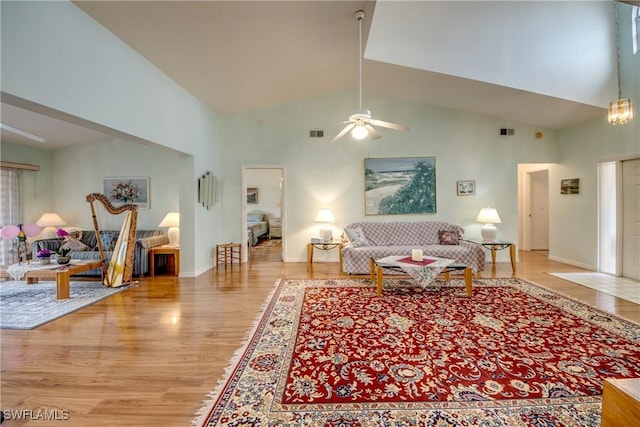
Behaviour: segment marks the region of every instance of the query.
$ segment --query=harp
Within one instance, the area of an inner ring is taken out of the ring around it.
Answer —
[[[137,214],[138,206],[134,204],[126,204],[116,207],[111,203],[105,195],[98,193],[92,193],[86,196],[86,200],[90,204],[94,228],[96,235],[96,239],[102,261],[103,277],[103,282],[106,286],[113,287],[118,287],[131,282],[134,263],[134,251],[137,220]],[[100,229],[96,212],[95,202],[100,202],[108,213],[112,215],[117,215],[124,214],[123,222],[115,244],[113,248],[113,252],[107,268]]]

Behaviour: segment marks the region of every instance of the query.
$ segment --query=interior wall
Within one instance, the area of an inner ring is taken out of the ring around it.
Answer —
[[[3,99],[7,95],[31,105],[39,105],[99,126],[101,131],[129,140],[146,142],[172,148],[185,154],[169,169],[178,183],[180,191],[173,196],[178,197],[181,216],[181,276],[190,276],[202,273],[211,267],[211,248],[218,241],[220,234],[220,212],[219,205],[210,210],[198,208],[196,186],[197,178],[208,171],[220,174],[220,147],[218,118],[204,105],[146,60],[69,1],[50,2],[1,2],[1,67]]]
[[[518,241],[517,164],[523,162],[555,162],[558,158],[557,131],[428,105],[421,105],[367,94],[367,103],[376,118],[407,124],[412,129],[407,133],[381,129],[381,140],[357,142],[348,136],[335,143],[328,142],[341,130],[344,119],[336,109],[336,105],[351,105],[356,98],[352,91],[225,117],[222,133],[223,140],[231,142],[222,147],[223,171],[226,178],[223,200],[223,241],[240,241],[242,233],[242,210],[235,200],[244,195],[241,179],[241,167],[248,164],[285,165],[287,169],[287,249],[284,261],[306,261],[306,244],[315,232],[314,218],[319,208],[332,208],[336,221],[335,226],[338,230],[355,221],[443,220],[464,226],[468,238],[480,237],[480,225],[474,222],[479,210],[489,205],[497,208],[503,221],[498,227],[500,239]],[[366,216],[364,212],[364,159],[370,157],[425,157],[436,156],[437,182],[437,212],[432,214]],[[457,180],[476,180],[476,196],[456,196]],[[308,137],[310,129],[324,129],[325,139],[312,139]],[[502,127],[515,128],[515,136],[499,136]],[[508,254],[498,253],[498,260],[508,262]],[[544,138],[536,139],[535,132],[543,132]]]
[[[258,188],[258,203],[254,204],[247,204],[247,212],[257,210],[268,212],[274,218],[282,218],[282,173],[281,169],[272,169],[254,168],[248,167],[245,171],[246,188]]]
[[[1,142],[0,156],[1,160],[9,162],[29,164],[33,164],[40,167],[39,171],[23,171],[24,209],[24,221],[27,223],[35,223],[43,213],[51,211],[54,197],[54,193],[53,178],[54,174],[53,167],[53,156],[52,152],[36,148],[4,141]]]
[[[499,85],[552,96],[606,108],[611,96],[616,90],[615,61],[615,38],[614,1],[557,1],[545,2],[543,7],[536,1],[444,1],[382,1],[377,3],[365,54],[366,58]],[[619,8],[628,12],[631,6],[622,4]]]
[[[2,143],[2,160],[18,162],[24,160],[41,166],[40,171],[25,174],[25,221],[34,222],[45,212],[53,211],[59,214],[65,221],[68,227],[76,227],[82,229],[94,229],[90,209],[85,197],[91,193],[103,193],[103,179],[107,177],[148,177],[150,182],[150,209],[138,209],[137,229],[157,229],[160,222],[168,212],[177,211],[179,207],[179,182],[172,175],[165,173],[180,161],[181,154],[171,150],[151,147],[117,139],[106,140],[48,151],[11,143]],[[146,162],[140,162],[139,158],[145,158]]]

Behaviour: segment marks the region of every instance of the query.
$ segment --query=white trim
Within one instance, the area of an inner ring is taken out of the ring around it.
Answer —
[[[586,264],[577,262],[576,261],[563,258],[551,255],[549,255],[548,258],[550,260],[560,262],[566,264],[571,265],[592,271],[596,271],[596,267],[593,265]]]

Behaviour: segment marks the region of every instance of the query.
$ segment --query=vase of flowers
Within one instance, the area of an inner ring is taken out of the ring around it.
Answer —
[[[68,264],[70,261],[70,256],[67,256],[72,249],[64,248],[62,244],[56,251],[58,264]],[[58,229],[56,233],[58,237],[65,238],[69,235],[67,231],[63,229]]]
[[[56,252],[58,256],[57,255],[57,260],[58,264],[68,264],[70,261],[70,256],[68,255],[71,249],[67,249],[60,247]]]
[[[37,253],[37,257],[41,265],[46,265],[50,263],[50,258],[53,253],[52,251],[46,248],[41,248]]]

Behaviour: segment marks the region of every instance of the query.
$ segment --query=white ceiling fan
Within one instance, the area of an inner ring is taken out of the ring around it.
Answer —
[[[336,141],[351,131],[353,137],[360,140],[370,136],[374,139],[378,139],[382,136],[377,132],[373,126],[379,126],[402,131],[409,132],[409,127],[404,125],[373,119],[371,111],[362,108],[362,21],[365,16],[365,11],[359,10],[354,15],[358,22],[359,28],[359,109],[351,114],[346,122],[343,122],[348,124],[342,131],[333,138],[331,142]]]

